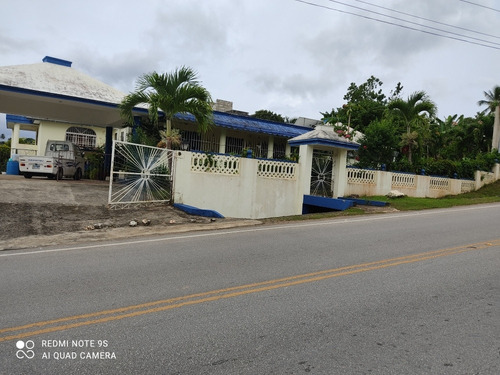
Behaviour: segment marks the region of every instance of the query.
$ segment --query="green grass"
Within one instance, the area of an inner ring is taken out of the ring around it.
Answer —
[[[411,197],[395,198],[390,198],[383,196],[366,197],[365,199],[389,202],[391,206],[401,211],[430,209],[433,208],[444,208],[485,203],[500,202],[500,180],[484,187],[477,191],[453,196],[448,196],[441,198],[415,198]]]
[[[400,211],[420,210],[438,208],[446,208],[458,206],[470,205],[487,203],[500,202],[500,180],[480,189],[480,190],[464,194],[453,196],[448,196],[441,198],[415,198],[411,197],[395,198],[389,198],[385,196],[381,196],[361,197],[361,199],[374,200],[378,201],[389,202],[390,206]],[[313,220],[344,216],[351,216],[365,214],[365,211],[358,207],[354,207],[344,211],[338,211],[281,217],[265,219],[262,221],[269,222],[295,221],[304,220]]]

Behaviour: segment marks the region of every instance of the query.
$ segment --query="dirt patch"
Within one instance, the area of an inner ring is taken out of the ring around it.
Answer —
[[[186,214],[167,205],[147,207],[148,206],[122,209],[110,209],[105,206],[51,204],[13,203],[2,203],[3,213],[4,211],[0,241],[22,237],[38,235],[50,235],[68,232],[74,232],[129,227],[130,221],[136,221],[139,226],[144,226],[143,219],[147,222],[149,226],[159,226],[193,223],[209,223],[210,219]]]
[[[131,205],[126,208],[108,209],[107,202],[108,184],[104,182],[63,180],[58,182],[45,179],[34,179],[27,180],[19,176],[0,175],[0,206],[3,214],[0,235],[0,250],[26,248],[82,242],[157,235],[190,231],[233,227],[260,224],[255,220],[217,219],[190,215],[167,204],[146,205],[138,206]],[[131,228],[130,221],[135,221],[138,225]]]

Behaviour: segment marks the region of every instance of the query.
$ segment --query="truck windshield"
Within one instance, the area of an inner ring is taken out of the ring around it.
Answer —
[[[50,147],[50,151],[69,151],[69,145],[65,144],[51,144]]]

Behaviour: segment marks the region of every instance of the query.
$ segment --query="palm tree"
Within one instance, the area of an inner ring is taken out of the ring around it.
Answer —
[[[499,150],[500,148],[500,96],[500,86],[495,86],[492,91],[484,92],[485,100],[478,101],[479,106],[487,105],[488,108],[485,111],[489,110],[489,113],[494,113],[495,118],[494,123],[493,129],[492,144],[492,151],[494,149]]]
[[[147,105],[149,116],[153,124],[158,125],[159,111],[164,112],[166,122],[167,147],[170,148],[168,137],[172,136],[172,122],[173,118],[176,113],[190,113],[194,116],[198,125],[198,131],[202,132],[206,132],[212,123],[212,99],[210,93],[198,82],[196,73],[192,69],[183,66],[172,73],[168,73],[160,74],[156,72],[145,74],[140,77],[136,85],[136,91],[126,96],[122,101],[119,107],[122,117],[132,124],[134,122],[133,111],[135,107],[141,104]]]
[[[412,148],[417,144],[416,139],[418,135],[417,131],[412,131],[412,128],[420,128],[428,123],[428,117],[434,116],[436,112],[436,105],[428,97],[424,91],[418,91],[409,96],[407,101],[399,98],[388,103],[388,109],[395,112],[397,114],[402,118],[406,126],[406,133],[402,137],[402,143],[408,147],[408,160],[411,165],[412,162]]]

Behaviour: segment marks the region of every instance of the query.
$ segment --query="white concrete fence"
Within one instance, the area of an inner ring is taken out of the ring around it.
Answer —
[[[303,196],[298,179],[298,164],[284,161],[260,159],[249,159],[231,155],[198,153],[182,151],[176,153],[176,160],[174,182],[174,202],[217,211],[227,217],[260,219],[261,218],[294,215],[301,213]]]
[[[310,183],[310,172],[297,163],[267,159],[252,159],[229,155],[181,151],[176,151],[175,160],[173,195],[174,202],[217,211],[227,217],[255,219],[302,214],[303,195],[310,193],[304,190]],[[392,190],[398,190],[411,197],[430,197],[434,198],[477,190],[484,185],[496,181],[500,176],[500,165],[496,164],[491,173],[476,171],[475,180],[452,179],[411,174],[352,168],[347,168],[344,178],[345,184],[343,196],[357,195],[362,196],[386,195]]]
[[[411,197],[424,197],[437,198],[449,195],[455,195],[476,190],[487,184],[495,181],[500,178],[500,164],[495,164],[491,173],[479,171],[475,171],[475,180],[452,179],[443,177],[418,175],[409,173],[391,172],[353,168],[347,168],[347,185],[345,191],[346,196],[352,195],[369,196],[385,195],[392,190],[397,190]]]

